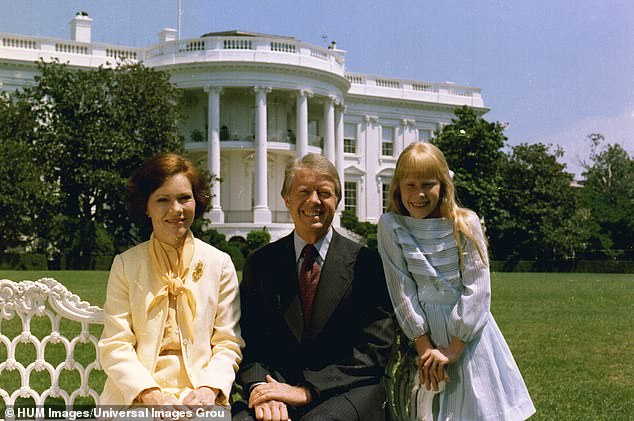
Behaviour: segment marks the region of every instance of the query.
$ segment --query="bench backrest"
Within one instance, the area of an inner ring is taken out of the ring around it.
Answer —
[[[101,370],[97,356],[97,338],[90,331],[90,325],[103,325],[104,316],[102,309],[82,300],[53,278],[44,278],[37,281],[26,281],[16,282],[5,279],[0,279],[0,357],[0,375],[17,370],[20,378],[20,385],[5,390],[6,384],[0,383],[0,396],[4,401],[5,406],[14,406],[19,398],[33,398],[35,405],[44,405],[48,397],[63,399],[65,406],[71,410],[78,397],[91,397],[97,405],[99,393],[90,386],[89,381],[92,371]],[[73,390],[64,390],[59,384],[60,375],[63,370],[74,370],[79,374],[80,384],[72,386]],[[32,373],[47,371],[50,376],[50,387],[39,392],[33,389]],[[16,350],[21,344],[33,344],[36,356],[33,361],[25,362],[21,355],[16,356]],[[94,359],[83,364],[76,360],[76,347],[84,349],[91,344],[94,348]],[[65,359],[58,363],[51,363],[44,358],[51,355],[51,350],[47,353],[47,347],[51,344],[63,344],[50,347],[56,349],[58,354],[62,345],[65,350]],[[64,323],[64,318],[79,323],[81,331],[67,335],[64,329],[60,330],[60,325]],[[31,332],[31,323],[36,317],[50,320],[50,326],[39,332]],[[7,322],[17,316],[21,322],[21,330],[15,328],[15,322],[10,329]]]

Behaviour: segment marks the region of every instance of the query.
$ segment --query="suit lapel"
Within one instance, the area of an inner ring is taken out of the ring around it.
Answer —
[[[322,330],[334,311],[336,309],[352,282],[352,267],[354,260],[342,245],[341,236],[334,231],[333,236],[321,273],[318,287],[313,308],[313,315],[311,328],[313,337],[317,336]]]
[[[283,241],[281,257],[276,270],[274,265],[273,276],[279,276],[280,281],[277,295],[278,303],[280,310],[284,312],[284,318],[295,339],[300,343],[302,338],[304,329],[302,308],[298,290],[298,282],[297,261],[294,248],[293,232],[289,236],[285,237]]]

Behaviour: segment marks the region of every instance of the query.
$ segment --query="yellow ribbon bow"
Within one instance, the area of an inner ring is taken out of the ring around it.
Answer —
[[[175,249],[170,250],[168,245],[162,243],[152,235],[151,239],[150,252],[154,267],[161,277],[163,284],[161,288],[152,300],[148,308],[148,312],[155,306],[167,299],[171,295],[176,298],[176,309],[183,337],[191,342],[194,340],[193,321],[196,310],[196,302],[194,294],[185,284],[186,277],[189,271],[189,265],[193,256],[193,237],[190,232],[186,241],[180,254]],[[170,254],[173,255],[175,250],[176,252],[176,263],[170,258]],[[176,267],[179,273],[175,273],[171,267]]]

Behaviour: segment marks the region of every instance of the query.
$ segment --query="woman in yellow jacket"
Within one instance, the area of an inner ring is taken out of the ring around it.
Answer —
[[[127,202],[131,215],[139,220],[151,223],[152,232],[150,239],[115,257],[109,276],[105,306],[105,324],[99,347],[101,365],[108,377],[99,403],[103,405],[129,405],[136,404],[170,406],[227,405],[232,384],[242,356],[241,349],[245,346],[239,331],[240,310],[238,281],[234,267],[227,254],[193,237],[190,228],[194,219],[202,214],[209,202],[209,189],[205,180],[189,160],[174,154],[161,154],[150,159],[129,179]]]

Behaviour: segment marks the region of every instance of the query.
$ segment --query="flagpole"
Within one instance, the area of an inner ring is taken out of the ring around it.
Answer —
[[[178,0],[178,12],[177,31],[177,40],[180,40],[181,34],[181,19],[182,15],[181,0]]]

